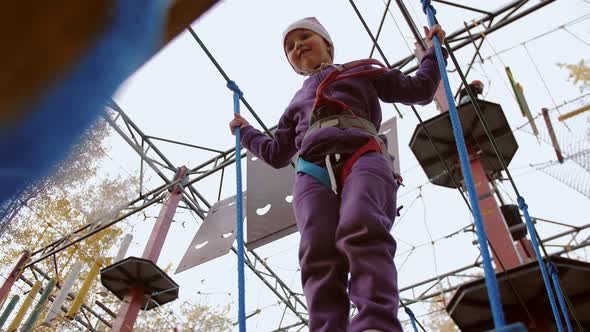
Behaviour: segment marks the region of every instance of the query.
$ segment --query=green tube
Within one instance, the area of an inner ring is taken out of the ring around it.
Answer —
[[[45,305],[45,303],[48,299],[57,281],[53,278],[49,282],[45,288],[38,302],[29,317],[26,321],[21,329],[21,332],[31,332],[39,316]]]
[[[11,299],[6,308],[0,317],[0,329],[4,325],[10,315],[14,309],[20,298],[18,295],[14,295]]]
[[[24,316],[30,307],[41,286],[41,281],[37,280],[29,291],[23,303],[17,313],[15,317],[9,326],[6,331],[8,332],[12,332],[17,330],[24,317]]]
[[[526,116],[524,105],[518,93],[518,91],[516,85],[517,84],[513,77],[512,73],[509,67],[505,67],[506,72],[514,94],[520,109],[522,116]]]

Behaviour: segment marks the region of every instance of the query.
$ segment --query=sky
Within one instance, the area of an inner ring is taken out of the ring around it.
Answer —
[[[335,44],[335,62],[340,63],[368,57],[372,43],[348,2],[331,0],[269,1],[254,0],[250,1],[222,1],[191,25],[226,72],[240,87],[248,101],[267,126],[274,125],[303,81],[289,66],[281,46],[283,28],[302,17],[316,16],[329,31]],[[227,126],[233,114],[232,96],[223,79],[191,36],[186,31],[167,46],[124,83],[114,98],[137,125],[147,134],[222,150],[230,149],[234,143]],[[502,67],[509,65],[516,80],[522,84],[532,113],[537,115],[542,107],[549,108],[580,96],[579,89],[567,81],[567,72],[556,63],[576,63],[589,54],[590,31],[587,19],[521,45],[526,40],[590,13],[590,2],[579,0],[560,0],[490,35],[480,51],[484,61],[476,63],[468,79],[481,79],[486,86],[485,99],[501,104],[512,128],[518,127],[527,121],[521,116]],[[398,119],[399,158],[406,185],[398,192],[398,202],[405,207],[391,231],[398,243],[399,286],[403,287],[474,262],[478,256],[473,233],[460,233],[448,239],[439,239],[472,223],[468,209],[457,191],[430,184],[407,145],[418,122],[407,106],[399,105],[404,119]],[[555,160],[554,149],[527,133],[527,129],[514,131],[520,147],[510,165],[519,189],[527,201],[532,215],[575,225],[587,224],[590,214],[587,198],[529,165]],[[231,305],[230,317],[237,317],[236,258],[232,253],[172,277],[181,285],[180,300],[218,306]],[[294,321],[292,315],[277,303],[277,298],[246,268],[248,313],[261,309],[261,313],[247,320],[250,331],[269,331]],[[297,257],[298,234],[294,234],[256,250],[293,290],[300,291]],[[202,221],[182,209],[175,218],[158,264],[175,269]],[[393,4],[384,25],[379,44],[392,64],[412,53],[413,38],[398,9]],[[111,174],[136,174],[139,170],[140,159],[115,132],[109,141],[111,152],[104,169]],[[140,256],[158,212],[158,206],[147,210],[145,216],[131,218],[124,224],[135,236],[129,254]],[[212,157],[211,153],[169,144],[157,143],[163,152],[177,165],[196,166]],[[480,16],[475,13],[434,3],[441,24],[448,34]],[[385,9],[383,0],[363,0],[356,4],[374,32]],[[212,177],[197,183],[196,188],[211,202],[216,202],[219,177]],[[222,188],[222,198],[235,195],[235,169],[229,167]],[[426,19],[418,1],[405,1],[418,27],[425,25]],[[498,1],[481,4],[477,0],[456,2],[492,10],[510,2]],[[473,53],[473,47],[467,47],[455,53],[464,70]],[[545,237],[565,230],[557,226],[538,224],[541,236]],[[417,108],[424,120],[439,114],[433,104]],[[458,76],[450,64],[448,68],[453,91],[459,86]],[[153,171],[146,186],[153,189],[162,184]],[[506,182],[500,186],[509,202],[516,197]],[[392,106],[383,104],[383,119],[397,115]],[[412,307],[419,315],[427,313],[428,307],[418,304]],[[583,105],[575,102],[564,106],[560,111],[567,112]],[[585,118],[581,116],[571,123],[577,129]],[[243,114],[258,128],[252,116],[243,108]],[[168,315],[172,322],[179,315]],[[400,320],[408,317],[400,311]]]

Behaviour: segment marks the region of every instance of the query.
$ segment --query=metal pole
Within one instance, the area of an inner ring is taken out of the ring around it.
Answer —
[[[20,298],[18,295],[14,295],[11,299],[4,311],[0,317],[0,328],[2,328],[2,327],[14,309]]]
[[[79,274],[81,270],[82,266],[81,262],[75,263],[70,272],[65,280],[61,289],[56,297],[53,302],[48,312],[43,321],[43,325],[47,326],[51,326],[52,322],[57,315],[62,305],[65,301]]]
[[[133,238],[133,234],[126,234],[121,242],[121,244],[117,254],[113,262],[114,263],[118,262],[124,258],[127,252]]]
[[[15,281],[19,278],[23,271],[25,265],[31,256],[31,251],[25,250],[21,256],[21,257],[8,276],[0,289],[0,304],[3,304],[7,297]]]
[[[142,257],[150,260],[156,263],[158,259],[166,237],[182,195],[181,184],[173,188],[171,193],[167,200],[162,207],[147,244],[144,250]],[[135,323],[138,314],[144,301],[144,289],[138,285],[130,285],[128,294],[126,295],[120,308],[113,326],[113,331],[127,332],[131,332]],[[183,179],[187,173],[187,168],[183,166],[178,170],[177,179]]]
[[[47,301],[56,283],[56,279],[51,279],[45,288],[38,302],[28,318],[25,322],[20,332],[31,332],[41,312],[44,308]]]
[[[416,41],[416,42],[421,43],[420,44],[424,50],[425,50],[429,49],[425,42],[420,33],[420,32],[408,11],[406,6],[405,5],[402,0],[396,0],[396,2],[400,10]]]
[[[90,270],[81,288],[80,289],[78,294],[74,300],[66,316],[69,319],[74,319],[74,318],[80,310],[83,303],[84,298],[89,291],[92,284],[96,278],[98,274],[103,261],[102,257],[99,257],[92,265]]]
[[[8,327],[7,332],[11,332],[16,330],[19,326],[26,313],[30,307],[37,293],[41,287],[41,282],[37,280],[32,287],[24,301],[21,307],[17,313],[14,319]]]
[[[493,192],[484,168],[481,161],[477,158],[472,158],[471,162],[471,166],[482,213],[485,227],[488,234],[488,240],[494,249],[493,259],[495,263],[496,271],[501,272],[518,266],[524,263],[514,242],[512,236],[499,207],[493,195]]]
[[[546,108],[542,108],[542,114],[548,130],[552,144],[554,148],[559,163],[563,163],[564,159],[556,136],[548,113],[548,109]]]

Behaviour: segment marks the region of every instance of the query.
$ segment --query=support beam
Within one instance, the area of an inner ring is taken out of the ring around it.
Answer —
[[[162,207],[144,251],[142,257],[156,263],[163,247],[164,242],[182,196],[182,192],[181,188],[187,173],[187,167],[181,167],[178,172],[175,180],[180,180],[180,183],[172,189],[170,195]],[[113,330],[124,332],[132,332],[139,311],[144,302],[145,295],[143,286],[137,285],[129,285],[129,290],[117,315],[117,317],[113,325]]]
[[[515,245],[508,227],[493,195],[491,187],[485,170],[480,160],[476,156],[472,155],[470,164],[472,169],[474,180],[479,201],[485,229],[487,233],[490,245],[493,249],[493,255],[496,271],[501,272],[519,266],[526,262],[520,257],[519,252]]]
[[[434,0],[432,1],[436,2],[454,7],[468,10],[484,14],[489,16],[490,15],[494,15],[491,12],[476,8],[464,5],[458,4],[453,2],[441,0]]]
[[[549,112],[547,108],[542,108],[542,115],[544,119],[550,138],[556,154],[557,159],[559,163],[563,163],[564,162],[564,158],[560,148],[559,143],[555,134],[550,117],[549,116]]]
[[[408,11],[407,8],[403,2],[403,0],[396,0],[396,4],[397,4],[404,18],[414,37],[415,41],[416,42],[420,44],[424,50],[428,49],[428,47],[423,39],[420,31],[417,27],[411,16]]]
[[[25,265],[31,257],[31,251],[25,250],[9,274],[4,283],[0,289],[0,307],[4,303],[13,285],[18,279],[21,275],[24,269]]]
[[[43,325],[47,326],[51,326],[53,321],[57,316],[62,305],[65,301],[77,278],[81,270],[82,266],[82,262],[76,262],[72,267],[61,288],[59,292],[53,301],[53,302],[43,321]]]
[[[447,35],[447,39],[451,45],[460,36],[464,34],[469,30],[479,25],[490,23],[490,24],[482,33],[475,34],[473,38],[469,38],[462,42],[452,45],[452,50],[456,51],[492,33],[514,22],[519,19],[524,17],[556,1],[557,0],[548,0],[542,1],[526,9],[520,10],[523,5],[523,0],[517,0],[491,13],[493,15],[488,15],[469,24],[464,28],[455,31]],[[401,70],[407,64],[414,59],[414,55],[410,55],[392,64],[391,68],[396,68]],[[508,11],[512,11],[501,20],[493,24],[491,24],[496,18]],[[417,70],[419,66],[413,66],[413,67],[403,70],[404,74],[408,74]],[[524,0],[524,4],[528,2],[528,0]]]

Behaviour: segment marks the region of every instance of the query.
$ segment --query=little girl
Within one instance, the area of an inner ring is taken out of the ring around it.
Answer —
[[[301,236],[299,254],[303,289],[308,307],[310,332],[327,332],[351,331],[356,332],[397,332],[402,330],[397,314],[399,303],[399,295],[394,257],[396,244],[390,232],[396,213],[396,194],[400,178],[394,174],[382,137],[377,135],[382,119],[379,101],[426,105],[432,101],[440,79],[436,58],[432,46],[426,53],[415,76],[406,76],[398,70],[389,70],[374,60],[361,60],[342,65],[333,65],[334,46],[329,34],[316,18],[311,17],[294,22],[284,32],[283,47],[290,64],[298,74],[309,76],[295,95],[280,119],[273,139],[252,127],[245,119],[236,114],[230,124],[230,129],[240,126],[241,142],[249,151],[275,168],[287,167],[295,154],[299,152],[296,180],[293,190],[293,206],[299,232]],[[432,44],[432,36],[436,34],[444,41],[445,33],[438,25],[431,30],[425,29],[427,43]],[[349,323],[350,301],[356,306],[358,312]]]

